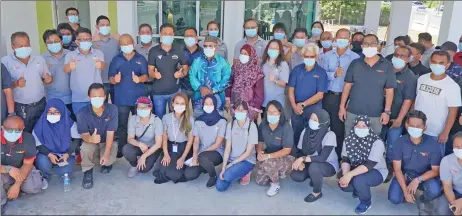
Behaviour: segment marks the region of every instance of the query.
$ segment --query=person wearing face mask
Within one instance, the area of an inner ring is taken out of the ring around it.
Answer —
[[[193,132],[194,119],[191,115],[189,109],[189,100],[185,94],[181,93],[176,93],[172,99],[171,104],[173,112],[165,115],[162,120],[164,132],[163,133],[163,139],[162,143],[163,155],[159,171],[154,173],[155,178],[154,183],[157,184],[162,184],[171,181],[174,183],[184,182],[188,180],[184,176],[186,167],[185,161],[187,161],[192,157],[193,153],[192,149],[193,143],[193,139],[192,130]]]
[[[457,45],[454,43],[450,41],[446,41],[440,46],[440,50],[443,51],[447,51],[450,56],[450,64],[446,71],[446,73],[447,75],[455,80],[457,78],[462,76],[462,67],[455,63],[454,61],[454,57],[457,51]]]
[[[62,36],[63,48],[69,50],[69,51],[73,51],[78,48],[78,47],[75,41],[76,37],[75,31],[72,28],[68,23],[62,23],[57,26],[57,31],[59,31],[60,32]]]
[[[200,56],[204,55],[202,47],[198,45],[198,39],[197,30],[194,28],[187,28],[184,32],[184,45],[185,43],[184,50],[185,57],[188,61],[188,65],[190,68],[195,59],[199,58]],[[181,91],[186,94],[188,98],[192,98],[194,93],[190,83],[190,79],[188,75],[180,80],[181,87]]]
[[[251,120],[255,120],[261,112],[261,108],[264,101],[264,75],[255,49],[251,45],[245,44],[240,51],[239,62],[233,64],[230,85],[227,89],[226,95],[229,99],[231,107],[233,103],[239,100],[243,100],[249,103],[249,111],[248,116]],[[233,112],[232,108],[230,112]]]
[[[4,120],[1,132],[1,177],[2,181],[1,200],[1,210],[2,216],[5,212],[5,208],[7,203],[7,199],[17,199],[21,191],[27,194],[34,194],[40,192],[42,187],[47,185],[47,181],[43,181],[39,170],[34,167],[34,162],[36,158],[36,150],[34,137],[29,133],[23,131],[24,127],[24,121],[18,116],[9,116]]]
[[[80,152],[82,160],[81,164],[84,174],[82,184],[83,189],[91,189],[93,186],[93,169],[97,160],[95,157],[99,157],[99,163],[101,166],[101,174],[108,174],[112,169],[112,164],[115,162],[117,154],[117,142],[114,141],[115,133],[117,131],[118,121],[118,113],[116,105],[110,104],[104,102],[107,95],[105,94],[104,87],[101,83],[92,83],[88,90],[88,94],[91,104],[81,109],[81,110],[77,115],[77,130],[81,137],[83,142],[80,148]]]
[[[341,121],[345,121],[345,133],[347,136],[352,126],[354,121],[358,115],[367,115],[370,119],[372,130],[380,134],[383,125],[387,125],[390,119],[394,90],[396,87],[396,76],[391,62],[378,55],[377,47],[379,46],[377,35],[369,34],[364,37],[362,46],[365,57],[353,61],[348,68],[345,77],[345,81],[342,93],[339,111],[338,115]],[[349,101],[347,106],[347,101]]]
[[[371,192],[370,188],[378,186],[383,182],[388,173],[384,155],[385,151],[385,147],[379,136],[374,131],[369,117],[362,115],[358,115],[351,127],[350,132],[345,138],[344,144],[342,148],[342,161],[341,168],[342,176],[338,183],[341,190],[345,192],[352,192],[354,198],[359,198],[360,204],[355,208],[355,212],[359,214],[365,214],[371,207]]]
[[[249,45],[253,47],[256,51],[256,55],[257,55],[259,59],[263,56],[265,47],[266,47],[267,43],[267,41],[266,41],[260,37],[257,33],[259,28],[258,21],[252,18],[245,20],[243,27],[245,31],[244,32],[245,37],[239,41],[237,43],[234,48],[234,56],[233,65],[239,62],[240,58],[240,52],[243,46],[245,45]]]
[[[462,35],[459,40],[458,47],[458,49],[459,51],[455,53],[454,58],[453,56],[453,61],[458,65],[461,67],[462,67]]]
[[[163,128],[162,121],[152,113],[152,102],[148,97],[142,96],[137,99],[136,104],[136,116],[134,112],[128,122],[128,144],[123,147],[122,151],[125,158],[130,164],[131,166],[128,171],[128,177],[131,178],[135,177],[139,172],[144,173],[148,172],[153,168],[161,153],[162,144]]]
[[[53,82],[45,87],[47,94],[47,100],[57,98],[61,100],[65,103],[68,110],[70,111],[72,120],[75,120],[75,115],[72,109],[72,104],[70,84],[70,74],[65,72],[64,73],[65,57],[70,51],[63,48],[62,35],[58,31],[53,29],[54,30],[46,30],[43,35],[43,39],[47,47],[47,51],[45,51],[42,55],[49,66],[50,73],[53,75],[54,82]]]
[[[68,24],[71,26],[74,31],[76,31],[80,28],[80,24],[79,13],[78,9],[71,7],[66,9],[65,14],[68,20]]]
[[[151,25],[147,24],[148,23],[144,23],[139,26],[139,29],[138,34],[140,43],[135,45],[135,51],[140,54],[144,56],[147,61],[148,59],[148,55],[151,48],[158,45],[158,43],[157,42],[152,40],[152,34],[153,34]],[[144,82],[145,86],[145,91],[148,96],[152,91],[153,80],[152,80],[149,76],[146,82]]]
[[[275,39],[281,41],[283,47],[284,53],[283,55],[286,62],[289,62],[291,58],[291,50],[293,46],[293,44],[288,41],[288,39],[286,27],[284,23],[280,22],[277,22],[273,27],[272,31],[273,35],[273,39]]]
[[[185,177],[188,181],[193,180],[199,177],[201,173],[205,172],[209,174],[209,179],[206,184],[206,188],[212,188],[215,186],[217,179],[217,175],[215,167],[222,163],[224,151],[223,144],[226,130],[227,120],[218,112],[217,105],[217,101],[216,97],[210,94],[205,96],[203,102],[203,107],[204,113],[198,117],[194,123],[193,132],[194,139],[193,148],[193,157],[186,162],[190,166],[185,169]]]
[[[409,45],[410,41],[409,41],[407,36],[399,36],[394,39],[394,46],[395,50],[400,47],[407,46]],[[392,61],[394,54],[394,53],[387,55],[385,58],[390,61]]]
[[[211,21],[207,24],[206,29],[207,27],[208,36],[216,37],[217,39],[217,43],[216,47],[215,52],[220,55],[225,59],[228,59],[228,52],[227,45],[219,36],[219,25],[218,23],[214,21]],[[204,48],[204,45],[205,41],[203,40],[198,43],[200,47]]]
[[[425,33],[420,33],[418,36],[418,42],[424,46],[425,47],[425,51],[421,59],[423,65],[427,67],[431,66],[430,65],[430,59],[432,54],[435,50],[435,46],[432,41],[432,35],[427,32],[423,32]]]
[[[38,151],[36,159],[36,166],[42,173],[46,185],[51,181],[53,167],[54,169],[54,173],[62,176],[65,174],[71,175],[75,164],[75,156],[73,155],[77,143],[71,141],[71,129],[74,125],[74,121],[70,118],[71,112],[66,107],[63,101],[57,98],[53,98],[47,102],[45,110],[42,114],[33,131],[33,135],[36,141],[36,146]]]
[[[54,74],[51,73],[48,67],[46,60],[41,56],[32,54],[32,50],[29,37],[26,32],[14,32],[11,37],[11,45],[14,52],[10,55],[4,56],[1,60],[2,64],[7,68],[13,81],[13,93],[15,104],[15,114],[23,118],[25,125],[24,131],[30,133],[31,133],[35,124],[38,120],[46,105],[46,86],[52,83]]]
[[[321,44],[321,35],[324,31],[324,28],[322,23],[318,21],[314,22],[313,22],[311,26],[311,41],[317,43],[317,45],[320,47],[318,48],[323,48],[323,46]]]
[[[100,50],[92,48],[92,38],[90,29],[81,27],[77,32],[77,39],[76,41],[79,48],[67,54],[65,60],[64,72],[70,73],[70,86],[72,94],[72,104],[73,112],[76,114],[83,108],[90,104],[87,91],[88,87],[93,83],[102,83],[101,72],[105,68],[104,55]]]
[[[314,202],[322,197],[322,193],[321,191],[324,177],[330,177],[335,175],[339,169],[339,163],[337,155],[334,149],[337,145],[335,132],[329,130],[330,120],[328,112],[323,109],[317,109],[311,114],[309,122],[305,127],[301,135],[301,137],[293,154],[297,159],[292,163],[291,179],[297,182],[302,182],[309,178],[311,179],[310,186],[313,187],[313,192],[308,195],[304,200],[306,202]]]
[[[361,46],[363,42],[365,36],[364,33],[360,32],[356,32],[352,35],[351,40],[351,50],[357,54],[362,58],[364,57],[364,55],[362,51],[362,47]]]
[[[132,36],[128,34],[124,34],[120,36],[119,44],[120,42],[121,51],[118,55],[114,57],[109,66],[109,83],[114,86],[114,98],[111,99],[112,103],[118,107],[118,129],[116,134],[119,139],[118,148],[118,158],[122,158],[122,150],[127,141],[127,125],[131,111],[133,116],[136,112],[135,102],[138,98],[145,95],[145,87],[143,83],[147,81],[148,73],[148,67],[147,62],[143,56],[134,50],[134,42]]]
[[[416,110],[411,110],[407,116],[406,127],[409,134],[401,137],[394,142],[393,147],[393,166],[395,176],[390,184],[388,192],[388,199],[392,204],[411,203],[418,203],[419,211],[425,211],[426,204],[441,195],[441,184],[438,178],[440,168],[441,154],[439,150],[437,142],[423,133],[426,128],[426,116],[422,111]],[[424,194],[416,199],[415,196],[417,189],[422,190]]]
[[[408,63],[409,69],[411,69],[417,77],[419,77],[423,75],[431,72],[431,70],[427,67],[423,65],[420,59],[425,51],[425,47],[422,44],[418,43],[411,43],[409,46],[411,50],[411,56]]]
[[[450,64],[450,55],[445,51],[436,51],[431,55],[430,65],[431,73],[420,76],[417,82],[417,94],[414,109],[423,111],[427,116],[428,120],[427,129],[424,133],[436,140],[440,143],[441,153],[444,157],[445,151],[445,145],[448,140],[450,131],[458,115],[458,108],[462,105],[461,98],[461,91],[459,85],[445,73]]]
[[[153,101],[155,114],[160,118],[162,118],[166,112],[166,106],[175,94],[180,91],[180,80],[188,75],[189,71],[188,60],[185,56],[183,48],[180,47],[173,44],[174,40],[174,26],[168,23],[164,23],[159,29],[160,35],[160,44],[150,49],[148,56],[148,67],[149,77],[154,80],[151,87],[152,91],[149,93]]]
[[[335,37],[336,46],[333,50],[325,54],[323,58],[320,62],[320,64],[326,71],[329,82],[327,89],[327,93],[324,97],[322,107],[329,113],[331,125],[331,130],[335,133],[337,144],[335,149],[339,160],[341,157],[341,152],[343,144],[345,129],[344,123],[338,118],[339,106],[343,89],[346,71],[353,60],[358,59],[359,55],[352,51],[349,47],[350,32],[347,28],[342,28],[336,32],[336,39]]]
[[[301,53],[304,58],[304,64],[296,66],[290,73],[288,87],[289,85],[288,95],[293,113],[291,118],[291,122],[294,132],[294,142],[298,143],[300,135],[308,121],[309,117],[314,110],[322,108],[322,99],[327,91],[327,87],[328,83],[326,71],[315,61],[318,59],[319,47],[314,43],[309,43],[302,49]]]
[[[332,32],[328,31],[325,31],[321,34],[319,42],[321,44],[320,51],[320,56],[319,58],[320,62],[323,61],[324,56],[330,51],[333,49],[332,42],[333,44],[333,37]]]
[[[216,108],[220,114],[223,114],[225,103],[225,89],[228,88],[231,75],[231,66],[222,55],[217,55],[216,51],[218,47],[218,38],[211,36],[206,36],[203,43],[204,49],[202,55],[197,58],[191,65],[189,77],[191,86],[194,91],[192,99],[194,114],[193,112],[194,117],[198,117],[203,114],[203,100],[206,95],[213,94],[217,100],[217,106]]]
[[[306,28],[298,28],[294,30],[292,41],[293,45],[286,56],[286,60],[287,59],[291,60],[289,62],[290,68],[291,70],[295,68],[297,66],[301,64],[303,64],[304,59],[301,53],[302,49],[305,45],[307,43],[308,37],[308,33]]]
[[[293,130],[284,114],[282,103],[273,99],[268,104],[266,108],[266,117],[258,128],[258,143],[256,147],[257,155],[257,166],[255,180],[258,185],[266,186],[270,185],[266,195],[271,197],[276,195],[280,189],[279,179],[287,176],[290,172],[294,157],[290,155],[293,144]]]
[[[216,190],[220,192],[225,192],[234,181],[241,179],[240,185],[246,185],[250,183],[250,174],[254,167],[256,162],[256,156],[255,147],[258,143],[258,132],[256,124],[252,120],[248,118],[249,104],[243,100],[239,100],[234,103],[232,108],[236,111],[233,113],[234,119],[227,125],[226,134],[226,142],[221,171],[217,179],[216,186]]]

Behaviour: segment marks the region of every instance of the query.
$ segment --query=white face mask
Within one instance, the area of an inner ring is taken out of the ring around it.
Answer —
[[[204,105],[203,109],[204,111],[205,112],[210,114],[211,113],[214,111],[214,106]]]
[[[462,159],[462,149],[453,149],[454,154],[455,154],[458,159]]]
[[[354,130],[355,133],[358,137],[363,138],[369,135],[369,128],[359,128],[355,127]]]
[[[309,121],[309,125],[310,129],[314,130],[318,130],[319,128],[320,123],[312,120],[311,118]]]
[[[47,115],[47,120],[51,123],[53,124],[59,122],[60,120],[61,115]]]
[[[239,59],[242,64],[247,64],[245,63],[249,62],[250,56],[246,55],[240,54]]]
[[[377,54],[377,47],[366,47],[364,48],[363,49],[363,54],[368,58],[370,58]]]
[[[175,112],[180,114],[184,112],[186,108],[186,106],[184,105],[174,105],[174,110]]]

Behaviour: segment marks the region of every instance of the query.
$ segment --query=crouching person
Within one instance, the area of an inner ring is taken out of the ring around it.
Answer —
[[[34,168],[33,164],[36,157],[36,150],[34,137],[30,133],[23,132],[24,128],[24,122],[19,116],[11,116],[6,118],[2,127],[1,142],[1,178],[2,182],[1,199],[1,209],[3,214],[5,210],[7,199],[16,199],[21,191],[25,193],[32,194],[40,192],[42,187],[42,178],[39,171]]]
[[[114,142],[114,132],[117,131],[118,119],[118,111],[115,105],[105,103],[106,94],[105,93],[104,86],[100,83],[94,83],[90,85],[88,92],[91,104],[83,108],[77,115],[77,129],[83,140],[81,151],[82,162],[81,164],[84,175],[82,183],[82,187],[86,189],[91,189],[93,186],[93,168],[98,162],[101,166],[101,173],[105,174],[110,172],[112,168],[112,164],[115,162],[117,154],[117,143]],[[95,160],[98,155],[100,159],[97,163]]]

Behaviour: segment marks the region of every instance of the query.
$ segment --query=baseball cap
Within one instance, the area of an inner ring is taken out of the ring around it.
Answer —
[[[146,96],[142,96],[138,98],[136,102],[136,105],[141,104],[145,104],[150,106],[151,108],[152,106],[153,105],[151,100],[147,97]]]

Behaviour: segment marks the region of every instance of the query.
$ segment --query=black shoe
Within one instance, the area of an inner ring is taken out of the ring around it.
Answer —
[[[155,184],[162,184],[168,182],[168,180],[157,177],[154,181]]]
[[[386,183],[390,182],[394,175],[393,170],[390,170],[389,168],[388,174],[385,180],[384,179],[384,183]]]
[[[117,158],[122,158],[123,156],[123,154],[120,150],[117,154]]]
[[[304,201],[307,202],[312,203],[310,202],[314,202],[319,199],[322,198],[322,193],[321,193],[317,196],[313,195],[315,194],[310,193],[307,197],[305,197]]]
[[[210,177],[208,181],[207,182],[206,187],[209,188],[214,188],[216,184],[217,177],[216,176],[214,177]]]
[[[82,187],[85,189],[91,189],[93,186],[93,169],[91,169],[86,171],[85,170],[83,179],[82,183]]]
[[[110,173],[110,172],[112,169],[112,165],[106,166],[103,165],[101,168],[101,173],[104,174]]]

